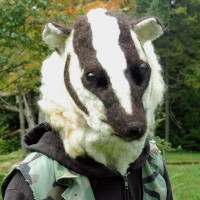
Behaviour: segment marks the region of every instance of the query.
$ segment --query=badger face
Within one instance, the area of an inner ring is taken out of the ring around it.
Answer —
[[[95,9],[90,11],[87,15],[77,20],[71,31],[56,24],[48,24],[45,28],[43,34],[44,41],[52,48],[58,51],[57,58],[59,57],[61,71],[59,77],[60,86],[56,83],[58,88],[51,92],[56,96],[56,92],[60,91],[61,100],[55,97],[51,99],[45,95],[45,87],[48,87],[45,82],[42,90],[43,96],[43,103],[45,98],[58,105],[59,109],[63,107],[63,113],[68,109],[76,115],[76,118],[82,118],[85,123],[81,124],[83,131],[80,137],[84,138],[88,131],[98,134],[97,139],[102,137],[113,138],[118,138],[117,141],[122,141],[129,142],[143,140],[154,121],[154,110],[162,98],[163,88],[162,78],[160,74],[160,67],[158,63],[151,44],[147,41],[151,41],[162,35],[162,27],[159,21],[153,17],[134,21],[122,14],[111,12],[104,9]],[[54,113],[46,108],[44,112],[53,114]],[[53,126],[55,122],[50,122]],[[59,126],[64,126],[64,122]],[[62,96],[60,88],[62,88]]]
[[[141,138],[144,134],[146,130],[146,116],[142,100],[143,95],[148,85],[151,73],[151,69],[145,58],[144,53],[140,56],[138,51],[143,52],[142,48],[136,36],[124,16],[119,14],[115,16],[111,13],[101,10],[97,12],[90,12],[87,16],[82,18],[75,24],[73,36],[73,48],[78,60],[78,66],[72,66],[71,63],[72,56],[69,51],[65,71],[65,82],[69,92],[76,103],[79,98],[78,106],[85,114],[86,121],[93,129],[109,133],[127,140],[132,140]],[[77,68],[80,70],[78,74],[69,69],[72,68]],[[82,85],[81,89],[72,79],[82,81],[78,85]],[[73,87],[77,94],[74,98],[71,88]],[[136,47],[134,40],[138,43]],[[75,74],[79,76],[75,78]]]

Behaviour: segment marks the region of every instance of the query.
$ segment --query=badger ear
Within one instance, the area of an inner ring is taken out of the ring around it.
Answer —
[[[72,30],[65,27],[53,22],[54,23],[47,23],[44,28],[42,34],[43,40],[49,47],[51,49],[58,51],[58,53],[62,54],[64,50],[65,46],[65,42],[67,38],[70,35],[71,31]]]
[[[139,39],[143,44],[148,41],[152,41],[156,39],[161,35],[162,35],[164,31],[164,27],[162,21],[155,17],[152,16],[148,17],[142,18],[132,22],[132,27],[135,32],[137,35]]]

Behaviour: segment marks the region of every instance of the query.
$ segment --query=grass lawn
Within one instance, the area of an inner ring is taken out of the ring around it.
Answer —
[[[168,164],[200,164],[200,153],[186,152],[168,152],[167,154],[166,152],[166,157],[165,159]]]
[[[200,200],[200,153],[177,152],[176,152],[169,152],[171,153],[166,153],[166,160],[168,171],[170,177],[174,198],[174,200]],[[5,175],[5,174],[9,172],[10,168],[13,164],[18,162],[21,160],[20,153],[21,152],[13,152],[13,153],[5,155],[0,155],[0,185],[2,181],[2,180]],[[0,196],[0,200],[2,200],[1,197],[1,193]]]
[[[200,200],[200,153],[180,152],[167,152],[166,155],[165,160],[167,164],[167,167],[171,182],[174,198],[174,200]]]
[[[189,165],[188,164],[184,165],[167,165],[168,172],[170,177],[172,187],[174,198],[174,200],[200,200],[200,165],[198,164],[193,164]]]

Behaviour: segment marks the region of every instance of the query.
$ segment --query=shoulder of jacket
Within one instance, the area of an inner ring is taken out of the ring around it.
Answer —
[[[161,152],[158,147],[157,148],[156,141],[154,140],[149,140],[150,147],[150,151],[148,160],[146,161],[146,165],[148,165],[148,166],[156,171],[162,176],[164,175],[164,163],[163,158]]]
[[[51,171],[55,173],[55,175],[56,179],[69,178],[76,178],[77,176],[77,174],[66,167],[62,165],[57,161],[46,155],[38,152],[32,152],[34,153],[30,153],[23,161],[13,167],[20,170],[28,167],[31,170],[29,171],[40,173],[44,175],[45,173],[44,169],[49,169],[46,171]]]
[[[149,157],[145,164],[142,168],[142,172],[143,192],[144,199],[154,199],[155,195],[161,199],[163,200],[167,198],[167,188],[166,183],[164,177],[164,162],[162,157],[161,152],[157,146],[155,141],[154,140],[150,140],[149,142],[150,146],[150,150]]]
[[[153,157],[159,155],[157,154],[161,154],[161,152],[157,146],[156,143],[156,141],[152,139],[153,140],[149,140],[150,148],[150,156],[152,156]]]

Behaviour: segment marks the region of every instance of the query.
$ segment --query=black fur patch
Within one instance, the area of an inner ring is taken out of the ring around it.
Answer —
[[[69,69],[70,59],[70,55],[68,55],[67,58],[65,66],[64,75],[64,79],[65,85],[70,95],[76,104],[79,108],[81,110],[85,113],[88,114],[88,110],[87,109],[82,103],[79,99],[77,94],[74,89],[70,81]]]

